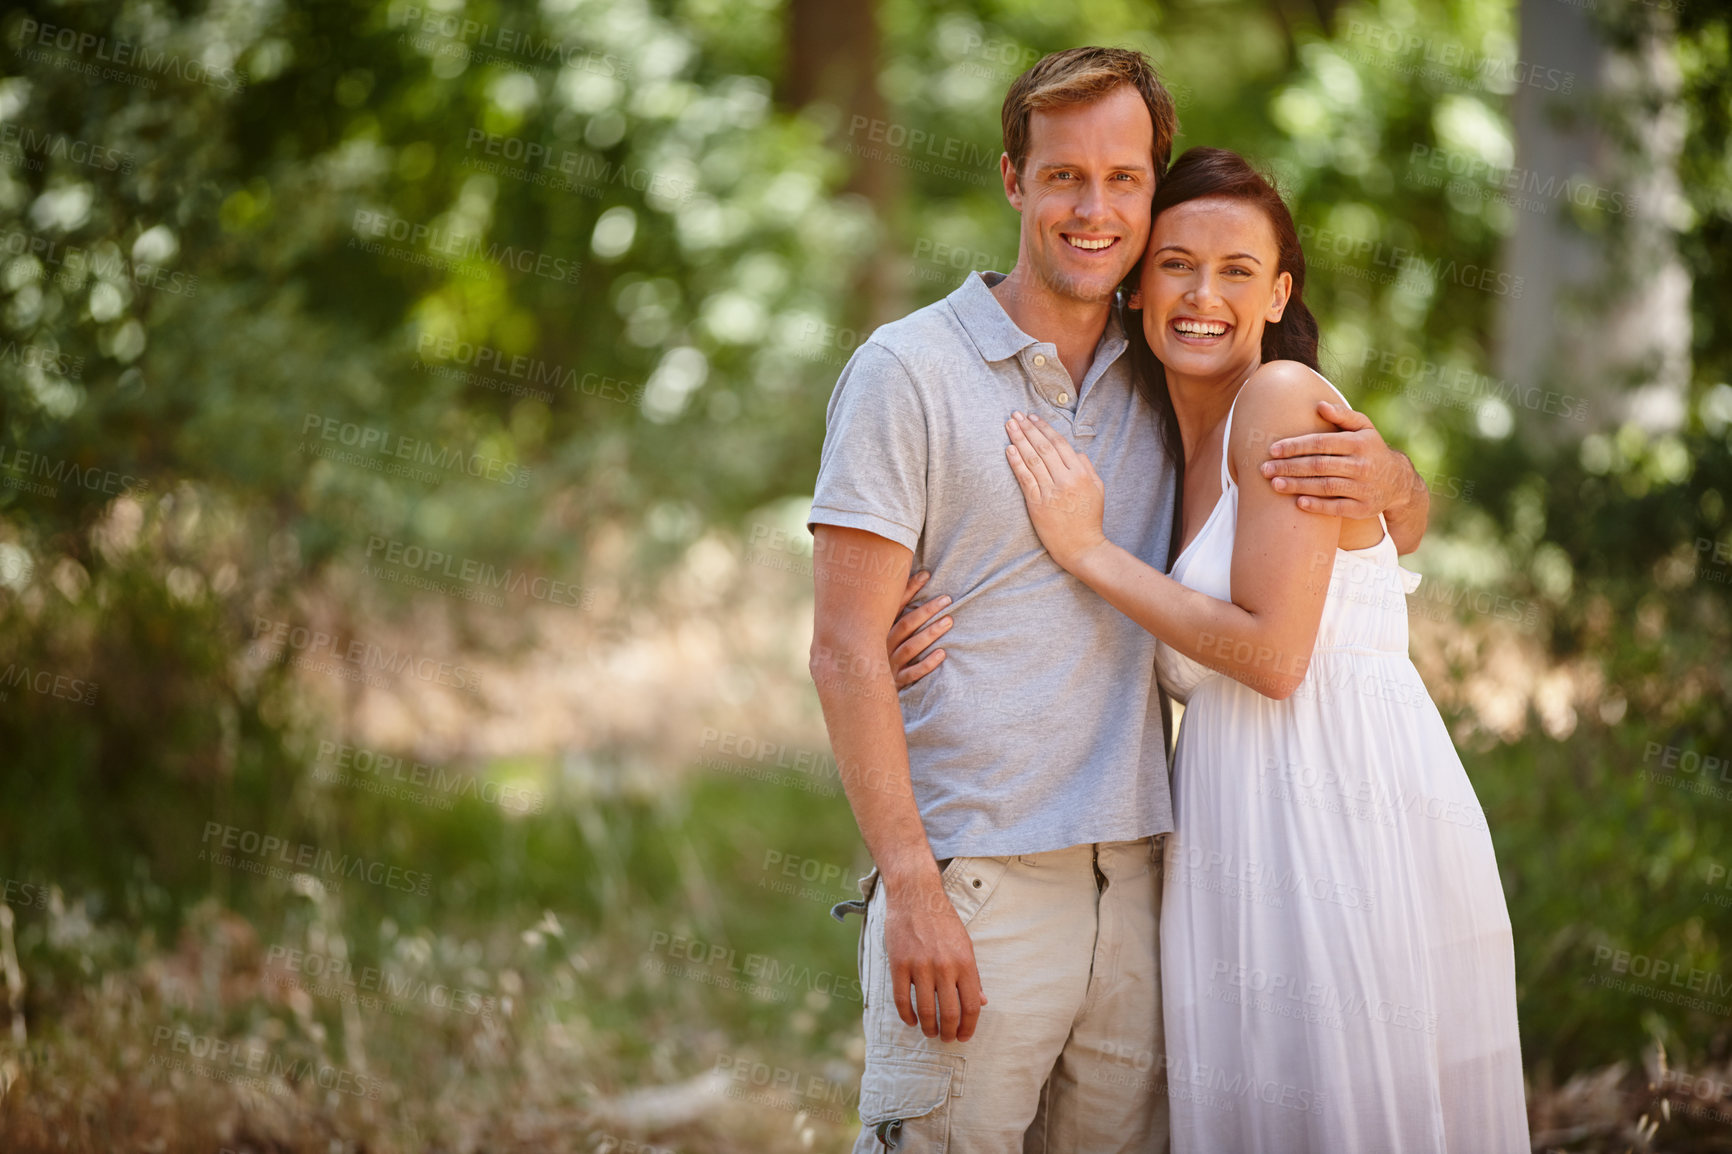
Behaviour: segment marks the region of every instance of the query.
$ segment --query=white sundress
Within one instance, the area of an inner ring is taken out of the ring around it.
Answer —
[[[1420,578],[1400,568],[1388,532],[1374,547],[1337,551],[1314,653],[1305,680],[1289,699],[1276,702],[1161,645],[1157,657],[1160,682],[1185,705],[1172,777],[1176,833],[1168,839],[1160,944],[1174,1154],[1497,1154],[1529,1151],[1518,1032],[1511,928],[1487,823],[1443,722],[1408,654],[1406,597]],[[1222,495],[1206,524],[1173,565],[1172,577],[1188,587],[1228,601],[1239,492],[1226,467],[1232,411],[1223,429]]]

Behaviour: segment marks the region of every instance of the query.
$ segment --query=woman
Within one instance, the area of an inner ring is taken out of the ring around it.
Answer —
[[[1174,766],[1175,833],[1168,841],[1160,939],[1174,1151],[1181,1152],[1496,1152],[1528,1149],[1509,922],[1487,827],[1457,754],[1407,652],[1406,594],[1419,579],[1401,570],[1381,518],[1354,521],[1302,511],[1259,473],[1270,441],[1324,429],[1315,403],[1341,395],[1316,371],[1317,324],[1303,303],[1304,261],[1290,215],[1275,190],[1235,153],[1193,148],[1162,178],[1133,310],[1140,307],[1150,396],[1182,453],[1181,549],[1169,576],[1104,538],[1102,485],[1088,461],[1042,421],[1017,414],[1007,425],[1007,455],[1040,538],[1056,562],[1158,638],[1160,681],[1185,707]]]

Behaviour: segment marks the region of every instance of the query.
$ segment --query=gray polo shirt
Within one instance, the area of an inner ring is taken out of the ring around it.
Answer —
[[[1004,423],[1015,410],[1039,414],[1090,458],[1107,487],[1105,529],[1111,540],[1164,571],[1177,484],[1150,406],[1135,392],[1119,322],[1111,319],[1078,391],[1051,345],[1021,332],[989,290],[1004,274],[975,272],[949,296],[873,332],[845,366],[827,407],[827,429],[809,522],[863,529],[911,548],[914,566],[933,572],[922,597],[950,594],[955,625],[941,643],[948,657],[933,673],[899,692],[915,796],[935,857],[1009,855],[1169,832],[1173,829],[1155,661],[1155,639],[1055,563],[1041,545],[1006,457]]]

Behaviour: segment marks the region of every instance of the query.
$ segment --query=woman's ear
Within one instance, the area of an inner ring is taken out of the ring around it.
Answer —
[[[1131,291],[1127,304],[1128,309],[1141,310],[1143,307],[1142,295],[1140,287]]]
[[[1292,285],[1292,278],[1290,273],[1283,271],[1278,276],[1275,288],[1275,293],[1266,316],[1266,322],[1272,324],[1280,321],[1290,296]]]

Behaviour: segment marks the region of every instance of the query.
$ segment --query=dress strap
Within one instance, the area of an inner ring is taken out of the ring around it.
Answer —
[[[1243,384],[1230,406],[1223,428],[1221,447],[1221,459],[1220,474],[1221,490],[1223,494],[1236,487],[1230,475],[1228,467],[1228,455],[1230,451],[1231,424],[1238,397],[1242,394]]]

